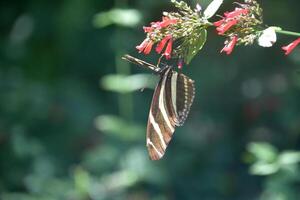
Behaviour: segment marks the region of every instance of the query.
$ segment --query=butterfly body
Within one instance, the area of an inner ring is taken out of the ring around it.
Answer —
[[[194,99],[195,93],[194,81],[185,75],[174,71],[171,66],[167,66],[162,69],[158,67],[127,55],[123,57],[123,58],[129,61],[149,68],[160,75],[160,79],[154,91],[148,118],[146,141],[147,146],[150,158],[153,160],[158,160],[162,158],[177,126],[182,126],[187,118],[189,111]]]

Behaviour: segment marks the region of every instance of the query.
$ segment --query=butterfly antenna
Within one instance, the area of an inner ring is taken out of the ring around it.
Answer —
[[[137,65],[142,66],[148,68],[149,68],[155,72],[159,73],[162,70],[159,67],[144,61],[134,57],[127,54],[123,56],[122,59],[123,59]]]

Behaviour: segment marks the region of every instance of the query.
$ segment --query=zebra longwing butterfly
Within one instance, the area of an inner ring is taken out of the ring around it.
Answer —
[[[158,160],[162,158],[175,130],[175,126],[182,126],[184,123],[187,117],[195,95],[194,81],[185,75],[174,71],[171,66],[168,66],[161,68],[141,60],[128,55],[126,55],[122,58],[135,64],[143,66],[148,68],[160,75],[160,79],[155,89],[153,96],[148,118],[146,142],[150,158],[153,160]]]

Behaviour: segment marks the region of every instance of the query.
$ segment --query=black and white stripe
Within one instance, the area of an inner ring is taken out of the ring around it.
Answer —
[[[182,126],[184,123],[187,117],[195,95],[194,81],[183,74],[176,72],[169,66],[167,66],[163,69],[135,58],[128,55],[126,55],[122,58],[131,62],[151,69],[160,75],[160,79],[155,89],[148,118],[147,133],[147,137],[146,142],[151,160],[158,160],[162,158],[170,141],[175,130],[175,126]]]

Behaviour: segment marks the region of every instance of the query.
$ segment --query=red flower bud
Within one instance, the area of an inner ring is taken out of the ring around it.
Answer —
[[[170,59],[171,57],[172,49],[173,39],[171,38],[168,43],[165,51],[164,54],[166,58],[166,59]]]
[[[153,42],[147,38],[138,46],[136,46],[136,49],[140,50],[139,51],[139,53],[149,54],[151,51],[153,44]]]
[[[170,35],[168,35],[164,37],[160,42],[160,44],[159,42],[156,48],[156,51],[159,55],[163,49],[165,46],[165,45],[169,40],[172,36]]]
[[[150,53],[152,49],[153,44],[154,43],[150,40],[145,48],[143,52],[145,53],[143,54],[147,54],[146,55]]]
[[[300,42],[300,38],[297,39],[288,45],[281,48],[285,51],[285,55],[287,55],[291,53],[296,47]]]
[[[244,15],[248,14],[249,10],[248,12],[248,9],[246,9],[236,8],[235,11],[229,12],[225,12],[224,15],[226,18],[232,18],[236,17],[240,15]]]
[[[233,36],[230,42],[227,44],[225,46],[221,51],[221,53],[224,52],[228,55],[231,54],[237,42],[238,38],[237,36]]]
[[[233,26],[237,24],[239,22],[237,21],[239,20],[233,19],[229,21],[224,24],[223,24],[215,29],[217,30],[219,35],[222,35],[227,31]]]
[[[145,48],[148,44],[149,43],[149,39],[145,39],[140,45],[136,46],[136,49],[140,50],[139,51],[139,53],[143,52]]]
[[[164,18],[162,22],[160,23],[158,28],[164,28],[172,24],[176,24],[177,23],[177,19],[174,19]]]
[[[176,24],[178,20],[176,19],[171,19],[167,17],[163,17],[162,21],[160,22],[151,22],[151,27],[159,29],[164,28],[172,24]]]
[[[213,23],[214,25],[214,26],[218,27],[222,25],[225,21],[225,19],[222,19]]]

